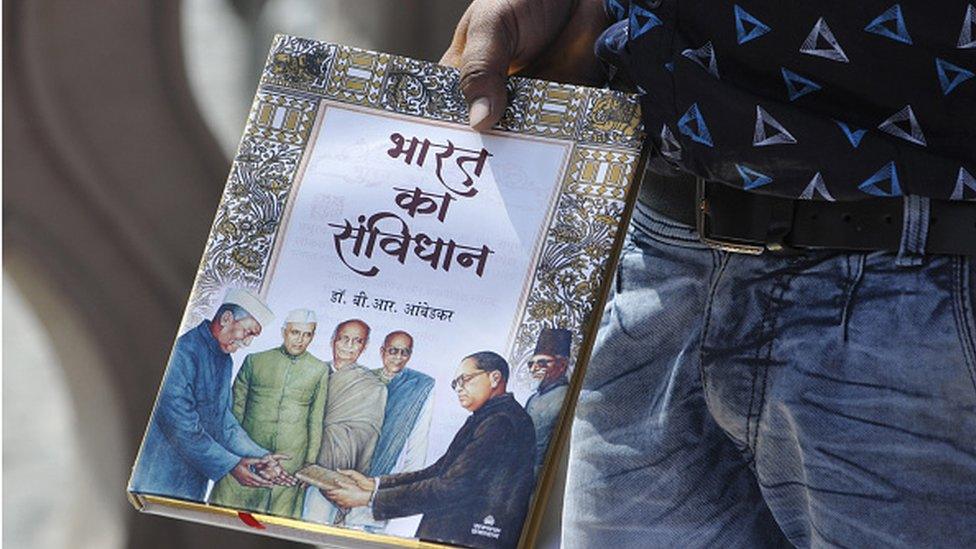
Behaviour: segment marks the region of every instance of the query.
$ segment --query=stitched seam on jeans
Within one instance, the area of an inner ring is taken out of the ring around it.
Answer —
[[[857,254],[857,269],[848,269],[848,283],[844,293],[844,302],[841,311],[840,323],[842,331],[842,341],[846,344],[849,339],[849,327],[853,309],[855,294],[861,283],[865,274],[866,264],[866,255],[862,254]],[[847,263],[849,264],[854,254],[847,256]]]
[[[745,444],[748,448],[752,449],[752,419],[754,415],[754,408],[756,397],[756,383],[758,375],[755,367],[750,369],[751,377],[749,403],[745,423]],[[769,322],[770,314],[775,287],[769,291],[764,304],[761,320],[761,328],[760,333],[762,338],[768,338],[771,331],[769,327]],[[756,348],[755,357],[758,364],[765,345]],[[754,460],[754,455],[749,457],[750,462]]]
[[[711,312],[719,282],[731,258],[730,254],[725,255],[719,255],[719,261],[710,285],[704,310],[704,318],[699,347],[699,372],[703,395],[702,395],[708,410],[708,390],[705,372],[704,347],[710,328]],[[717,254],[713,252],[713,261]],[[712,415],[710,408],[708,413]]]
[[[766,397],[766,390],[768,383],[768,374],[772,358],[773,346],[777,336],[775,314],[772,320],[770,335],[770,340],[765,359],[763,362],[763,374],[760,389],[761,389],[759,401],[757,405],[757,409],[755,421],[756,426],[753,435],[752,447],[754,456],[758,454],[758,437],[759,427],[765,407]],[[780,279],[779,294],[775,299],[778,307],[782,305],[784,294],[797,274],[793,271]]]
[[[974,294],[976,290],[971,284],[965,257],[954,257],[953,305],[958,333],[964,354],[964,359],[976,392],[976,323],[976,315],[973,310]]]

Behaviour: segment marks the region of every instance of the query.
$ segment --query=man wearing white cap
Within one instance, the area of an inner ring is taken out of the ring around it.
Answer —
[[[233,392],[233,414],[254,441],[274,452],[290,455],[294,458],[281,465],[291,475],[306,463],[315,461],[321,442],[330,371],[326,364],[306,350],[315,336],[317,321],[314,311],[297,309],[290,312],[282,327],[283,342],[281,346],[246,357],[234,383]],[[294,486],[254,487],[242,486],[228,475],[218,482],[211,493],[210,503],[293,518],[301,518],[304,491]]]
[[[272,454],[252,440],[231,413],[230,399],[231,353],[250,343],[273,318],[273,314],[259,298],[247,290],[230,289],[212,320],[206,320],[177,339],[130,484],[129,491],[203,502],[208,480],[217,480],[229,474],[239,485],[269,487],[276,483],[290,483],[295,481],[281,469],[279,462],[289,456]]]

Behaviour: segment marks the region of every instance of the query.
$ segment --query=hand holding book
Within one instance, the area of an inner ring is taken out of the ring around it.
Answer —
[[[593,42],[609,24],[601,0],[519,0],[515,1],[475,0],[469,7],[458,24],[452,43],[442,57],[439,63],[460,69],[460,87],[470,107],[469,125],[479,131],[487,131],[499,121],[507,103],[506,85],[508,74],[518,74],[572,84],[601,85],[607,77],[593,51]]]
[[[330,489],[325,492],[327,497],[341,507],[347,509],[357,507],[362,507],[368,505],[375,488],[376,480],[367,477],[355,470],[340,470],[339,472],[344,478],[336,478],[340,487]]]

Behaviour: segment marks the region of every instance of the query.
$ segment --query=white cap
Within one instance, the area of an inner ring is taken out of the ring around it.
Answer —
[[[222,304],[231,304],[239,306],[245,310],[263,327],[270,325],[274,318],[274,314],[267,306],[260,297],[248,290],[239,288],[232,288],[227,290]]]
[[[284,322],[285,324],[290,323],[309,323],[313,324],[317,323],[317,318],[314,311],[306,309],[296,309],[289,312]]]

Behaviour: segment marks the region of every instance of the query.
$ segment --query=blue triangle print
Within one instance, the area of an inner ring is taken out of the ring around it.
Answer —
[[[907,30],[899,3],[895,5],[876,18],[866,26],[864,30],[900,42],[911,45],[913,42]],[[886,24],[894,22],[894,28]]]
[[[964,81],[973,77],[974,73],[966,69],[959,67],[936,57],[936,67],[940,84],[944,95],[948,95],[952,90]]]
[[[885,165],[874,174],[859,185],[861,191],[874,196],[885,197],[889,197],[902,196],[895,164],[893,161]],[[890,184],[887,189],[882,186],[886,181]]]
[[[967,9],[963,24],[957,44],[957,48],[964,49],[976,48],[976,39],[974,39],[976,28],[976,6],[970,4]]]
[[[835,121],[842,130],[849,141],[855,149],[857,148],[866,133],[867,129],[854,129],[846,123],[839,121]]]
[[[965,168],[960,167],[955,188],[949,200],[964,200],[968,199],[972,200],[976,200],[976,179]],[[968,194],[966,190],[970,191]]]
[[[737,40],[740,45],[755,39],[769,32],[771,28],[754,17],[739,6],[734,4],[735,25],[737,36]],[[747,23],[752,26],[747,31],[746,27]]]
[[[710,147],[714,146],[708,129],[698,107],[696,102],[688,110],[678,121],[679,132],[689,137],[694,141]]]
[[[749,190],[769,184],[773,181],[772,177],[738,164],[735,165],[744,183],[743,190]]]
[[[785,68],[780,68],[787,88],[789,99],[791,101],[810,93],[821,89],[820,85],[789,70]]]
[[[615,21],[619,21],[627,17],[627,11],[625,7],[621,4],[619,0],[609,0],[607,4],[611,13],[613,16]]]
[[[662,21],[653,13],[639,6],[632,4],[630,9],[629,20],[629,30],[631,39],[635,39],[655,27],[662,24]]]

